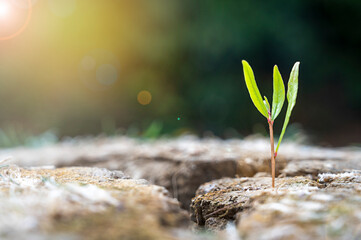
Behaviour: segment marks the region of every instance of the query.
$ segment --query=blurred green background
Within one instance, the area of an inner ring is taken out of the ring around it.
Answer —
[[[315,144],[336,146],[361,143],[361,27],[361,0],[298,0],[280,1],[228,0],[224,1],[210,0],[101,0],[33,0],[31,20],[25,30],[12,39],[0,41],[0,142],[0,146],[6,147],[21,144],[37,144],[70,136],[126,134],[149,137],[164,135],[176,136],[188,132],[203,136],[212,134],[225,138],[240,137],[255,133],[267,134],[267,123],[251,102],[244,82],[241,60],[246,59],[253,68],[261,93],[270,99],[272,95],[272,67],[277,64],[286,83],[291,69],[295,61],[301,61],[298,100],[291,120],[292,124],[290,132],[305,132]],[[0,18],[0,37],[6,36],[22,26],[29,11],[26,0],[0,0],[9,2],[10,10]],[[276,134],[281,130],[285,108],[275,124]]]

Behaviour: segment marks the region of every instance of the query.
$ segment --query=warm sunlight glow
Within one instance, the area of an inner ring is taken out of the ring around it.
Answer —
[[[9,14],[10,10],[10,6],[8,2],[4,0],[0,1],[0,18],[4,18],[5,17]]]
[[[27,9],[27,15],[24,22],[20,28],[16,30],[11,34],[6,36],[0,36],[0,40],[8,40],[13,38],[17,36],[23,32],[26,28],[30,21],[32,12],[32,4],[31,0],[26,0],[28,8]],[[12,10],[9,0],[0,0],[0,20],[8,16],[11,10]],[[3,24],[1,20],[0,22],[0,24]]]

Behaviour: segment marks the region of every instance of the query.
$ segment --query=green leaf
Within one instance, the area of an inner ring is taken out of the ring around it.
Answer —
[[[277,65],[274,66],[273,79],[273,89],[274,87],[273,93],[272,112],[271,117],[272,115],[272,120],[275,120],[281,111],[282,109],[285,97],[285,90],[283,81],[280,73],[278,69]]]
[[[296,62],[293,67],[290,76],[288,84],[288,88],[287,95],[288,105],[286,115],[283,126],[281,134],[277,145],[276,152],[277,153],[285,132],[290,119],[291,113],[296,103],[297,94],[298,88],[298,84],[299,66],[300,62]]]
[[[262,98],[257,86],[252,69],[246,60],[242,60],[243,67],[245,80],[247,88],[249,92],[251,99],[253,102],[255,106],[259,111],[259,112],[267,118],[268,118],[268,113],[266,107],[263,102]]]

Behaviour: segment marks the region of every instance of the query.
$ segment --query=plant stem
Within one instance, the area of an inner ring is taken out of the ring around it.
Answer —
[[[276,187],[275,186],[275,159],[274,148],[274,144],[273,127],[273,122],[270,118],[268,121],[269,125],[270,136],[271,152],[271,160],[272,176],[272,188]]]

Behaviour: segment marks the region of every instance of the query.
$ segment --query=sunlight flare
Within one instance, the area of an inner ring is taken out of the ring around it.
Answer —
[[[3,36],[0,35],[0,41],[4,40],[8,40],[14,38],[22,33],[26,28],[30,21],[32,13],[32,4],[31,0],[26,0],[28,7],[26,12],[26,16],[24,15],[25,20],[21,27],[16,30],[15,28],[13,32],[13,33]],[[11,12],[13,10],[12,5],[11,5],[9,0],[0,0],[0,20],[2,20],[6,18],[8,19]],[[0,21],[0,24],[3,24],[3,21]]]
[[[0,2],[0,18],[6,18],[4,17],[8,16],[9,13],[11,8],[10,9],[10,4],[7,2],[9,1],[3,0],[1,1]]]

